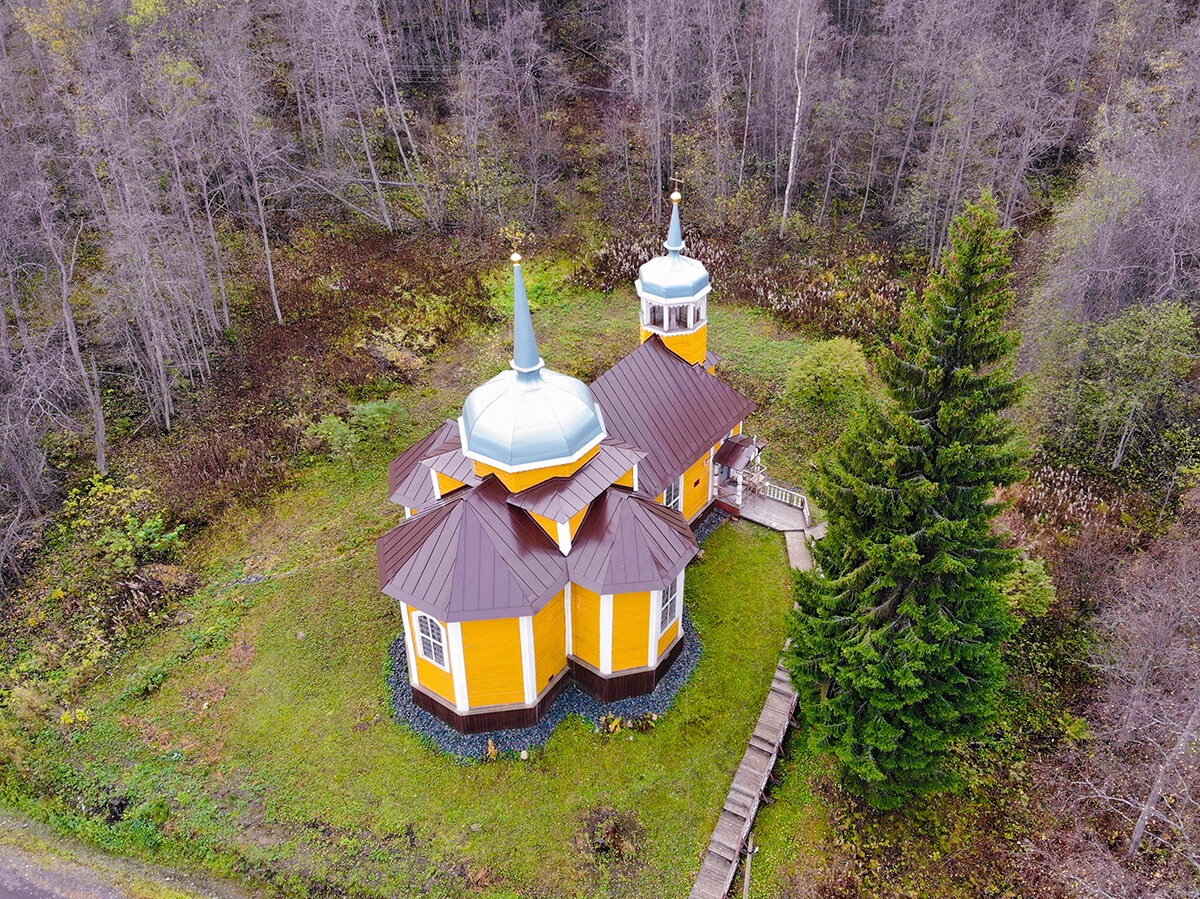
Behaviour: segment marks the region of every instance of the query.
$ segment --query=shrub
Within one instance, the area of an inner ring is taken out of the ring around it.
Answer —
[[[347,419],[332,415],[327,415],[306,429],[304,434],[326,446],[331,454],[337,456],[352,457],[361,443],[381,443],[394,437],[407,412],[396,399],[385,400],[380,399],[362,403],[350,404]]]
[[[793,407],[807,407],[835,411],[849,411],[859,403],[866,391],[869,372],[867,361],[858,343],[845,338],[835,338],[811,344],[794,362],[788,376],[785,398]]]
[[[262,495],[283,477],[285,465],[269,439],[261,434],[235,428],[226,430],[213,429],[191,435],[165,454],[160,464],[164,479],[164,493],[174,514],[186,522],[205,523],[236,502]]]

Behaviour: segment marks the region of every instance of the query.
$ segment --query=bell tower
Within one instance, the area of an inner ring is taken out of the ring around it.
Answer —
[[[692,364],[703,364],[707,354],[707,296],[711,288],[706,268],[697,260],[683,255],[684,248],[680,220],[680,192],[671,193],[672,211],[668,235],[664,245],[668,253],[650,260],[641,266],[635,286],[641,301],[641,338],[644,342],[656,333],[674,353]]]

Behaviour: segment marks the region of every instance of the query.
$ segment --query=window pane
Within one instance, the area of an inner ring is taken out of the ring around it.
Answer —
[[[650,316],[649,320],[651,325],[662,328],[663,324],[663,307],[660,305],[650,305]]]
[[[432,654],[432,658],[438,665],[443,666],[445,665],[445,661],[443,647],[439,644],[434,644]]]

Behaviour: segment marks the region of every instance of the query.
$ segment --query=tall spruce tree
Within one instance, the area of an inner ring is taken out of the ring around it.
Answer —
[[[894,807],[916,794],[943,789],[953,781],[943,762],[949,747],[986,730],[1004,674],[999,647],[1015,627],[999,585],[1015,564],[1014,552],[1004,549],[989,525],[1000,509],[991,501],[996,487],[1017,481],[1022,457],[1004,413],[1018,398],[1020,387],[1012,372],[1019,335],[1004,328],[1011,301],[1009,234],[1000,227],[995,200],[987,192],[956,219],[940,272],[932,277],[922,299],[907,309],[896,348],[878,366],[891,399],[863,410],[835,449],[820,462],[812,491],[828,517],[828,536],[813,547],[817,570],[799,577],[789,660],[813,744],[837,755],[846,783],[880,809]]]

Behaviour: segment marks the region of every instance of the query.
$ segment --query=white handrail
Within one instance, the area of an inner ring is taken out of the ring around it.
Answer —
[[[806,520],[809,520],[808,500],[804,494],[776,483],[765,477],[758,486],[759,493],[773,499],[777,500],[801,510]]]

